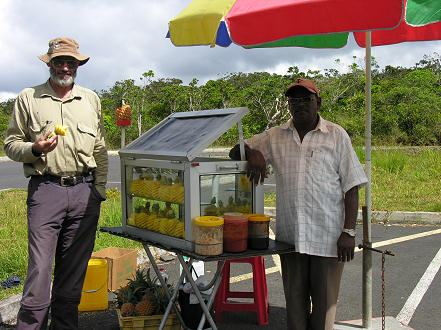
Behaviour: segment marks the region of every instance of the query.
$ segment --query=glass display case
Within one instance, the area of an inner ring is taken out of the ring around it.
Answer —
[[[135,234],[148,240],[173,247],[194,250],[193,219],[202,216],[221,216],[226,212],[255,213],[263,213],[263,191],[262,184],[256,187],[250,183],[245,174],[246,161],[236,161],[225,158],[202,157],[202,151],[240,120],[248,112],[247,108],[208,110],[172,114],[119,152],[121,160],[122,194],[122,227],[125,232]]]

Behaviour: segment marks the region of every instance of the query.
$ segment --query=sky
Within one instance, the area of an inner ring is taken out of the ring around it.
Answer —
[[[211,79],[218,79],[229,73],[244,72],[265,72],[285,74],[289,67],[296,66],[302,71],[334,68],[343,73],[354,60],[355,55],[362,65],[366,50],[357,46],[351,35],[347,46],[340,49],[327,49],[323,50],[299,48],[261,49],[246,50],[234,44],[227,48],[202,46],[184,47],[176,47],[165,37],[168,30],[168,22],[184,9],[190,0],[25,0],[0,0],[0,102],[14,97],[24,88],[37,85],[47,80],[49,74],[47,65],[36,57],[47,52],[49,40],[58,37],[69,37],[75,39],[80,45],[80,52],[91,57],[87,64],[79,68],[76,81],[80,85],[98,91],[110,89],[118,80],[134,79],[136,83],[141,85],[142,74],[151,70],[155,73],[154,79],[165,78],[179,78],[187,85],[194,77],[202,84]],[[432,41],[397,44],[372,48],[372,54],[382,69],[385,65],[411,67],[426,55],[441,54],[441,41]]]

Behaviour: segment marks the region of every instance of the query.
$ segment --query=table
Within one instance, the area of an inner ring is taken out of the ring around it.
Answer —
[[[206,256],[197,254],[193,251],[181,249],[163,244],[149,241],[135,235],[124,232],[122,227],[101,227],[99,231],[137,241],[142,243],[153,268],[159,279],[169,300],[169,302],[160,325],[158,329],[162,330],[170,313],[172,307],[185,330],[185,323],[175,303],[179,289],[185,278],[191,285],[203,312],[198,328],[198,330],[202,329],[207,319],[213,330],[217,330],[216,325],[209,311],[213,304],[216,293],[222,278],[222,270],[226,260],[289,253],[296,251],[293,245],[292,245],[270,239],[268,248],[264,250],[255,250],[249,249],[239,253],[224,253],[220,255],[212,256]],[[170,294],[167,285],[161,275],[155,259],[150,250],[149,246],[154,246],[175,253],[179,262],[182,266],[183,272],[180,276],[172,295]],[[213,261],[218,261],[217,269],[213,278],[207,286],[202,288],[197,286],[191,274],[191,266],[194,260],[198,260],[206,262]],[[208,296],[207,304],[202,296],[201,291],[206,291],[212,287],[214,288]],[[189,258],[188,262],[184,261],[184,256]]]

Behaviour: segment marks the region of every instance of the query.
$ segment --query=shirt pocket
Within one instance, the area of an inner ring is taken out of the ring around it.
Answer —
[[[86,124],[82,123],[77,123],[77,129],[78,133],[76,147],[78,154],[88,157],[92,156],[95,143],[95,140],[97,133],[93,128]]]
[[[331,153],[321,150],[311,150],[309,154],[311,164],[312,174],[317,180],[322,181],[325,179],[329,179],[334,178],[338,176],[335,167],[334,160]]]
[[[53,122],[49,120],[46,120],[42,121],[30,121],[29,124],[29,132],[31,139],[31,141],[36,141],[40,138],[46,135],[48,132],[53,130],[54,128]]]

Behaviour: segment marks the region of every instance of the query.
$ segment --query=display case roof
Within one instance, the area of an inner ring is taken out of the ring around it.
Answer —
[[[185,112],[173,113],[125,147],[119,151],[121,157],[164,159],[190,161],[199,155],[204,149],[208,147],[214,142],[223,134],[240,121],[249,111],[245,106],[240,108],[231,108]]]

